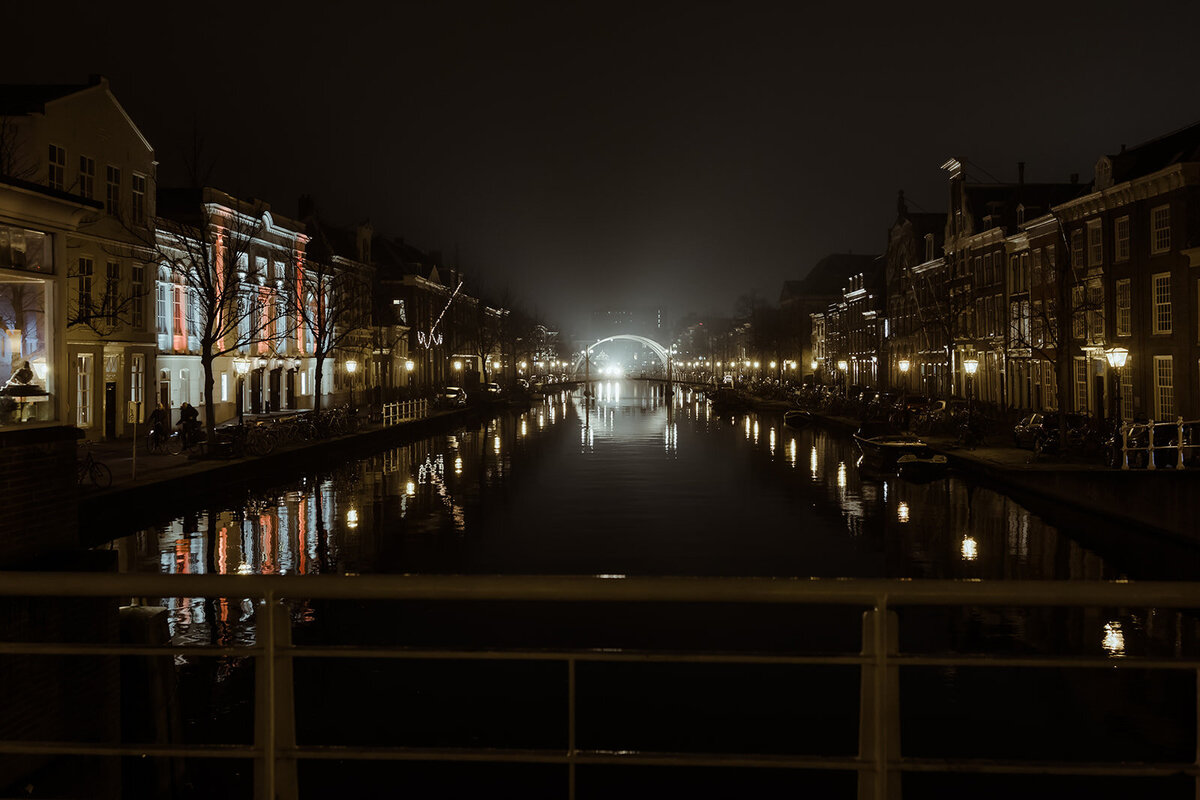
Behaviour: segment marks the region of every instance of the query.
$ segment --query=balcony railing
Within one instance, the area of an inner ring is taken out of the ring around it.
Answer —
[[[283,576],[21,573],[0,573],[0,597],[230,597],[258,599],[257,642],[246,646],[140,646],[15,642],[0,642],[0,654],[161,656],[170,655],[256,657],[255,739],[253,745],[107,743],[0,741],[0,753],[253,759],[257,799],[298,797],[298,760],[368,760],[512,763],[566,765],[568,772],[564,795],[574,798],[577,765],[706,766],[856,771],[859,798],[898,798],[901,772],[1106,776],[1193,776],[1200,797],[1200,751],[1192,762],[1101,762],[912,758],[900,755],[899,667],[997,667],[1195,671],[1200,682],[1200,658],[1000,655],[912,655],[899,653],[896,607],[1100,607],[1200,608],[1200,585],[1188,583],[1070,582],[988,582],[808,579],[467,576]],[[412,600],[491,602],[688,604],[729,603],[746,606],[819,605],[864,608],[861,652],[837,655],[787,655],[609,650],[516,650],[358,646],[295,646],[291,642],[288,599],[383,601]],[[835,665],[860,668],[858,757],[739,753],[684,753],[580,749],[577,745],[576,665],[586,662]],[[437,748],[297,745],[292,661],[299,659],[420,659],[559,662],[566,668],[566,749]]]

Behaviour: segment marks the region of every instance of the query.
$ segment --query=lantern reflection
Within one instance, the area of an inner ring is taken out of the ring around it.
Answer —
[[[964,536],[961,542],[960,548],[962,559],[968,561],[973,561],[977,559],[978,555],[977,547],[978,547],[976,540],[970,536]]]
[[[898,505],[897,512],[899,522],[904,523],[909,522],[909,508],[906,502],[901,501]]]
[[[1122,622],[1115,620],[1104,623],[1104,635],[1102,641],[1102,647],[1109,656],[1113,657],[1120,658],[1125,656],[1125,640],[1122,628]]]

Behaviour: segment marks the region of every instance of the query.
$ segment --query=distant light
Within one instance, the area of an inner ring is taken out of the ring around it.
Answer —
[[[415,483],[412,481],[408,481],[406,485],[406,494],[411,495],[409,496],[415,495]]]
[[[970,561],[974,561],[978,558],[977,542],[972,536],[964,536],[962,540],[960,549],[963,560]]]
[[[463,362],[457,360],[453,362],[453,366],[454,370],[461,370],[463,366]]]
[[[899,522],[904,523],[909,522],[909,508],[906,502],[900,502],[897,511]]]
[[[810,362],[810,368],[814,371],[818,370],[819,362],[815,359]]]
[[[359,519],[357,509],[352,508],[347,511],[346,515],[347,527],[350,528],[357,528]]]
[[[1118,657],[1125,657],[1125,641],[1121,621],[1115,621],[1106,622],[1104,626],[1104,635],[1102,641],[1102,647],[1109,656]]]

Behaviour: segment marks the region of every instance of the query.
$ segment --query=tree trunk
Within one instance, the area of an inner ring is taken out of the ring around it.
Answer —
[[[206,437],[210,447],[215,442],[215,411],[213,391],[214,385],[214,380],[212,366],[213,358],[210,353],[206,352],[201,355],[201,360],[204,373],[204,392]]]
[[[322,409],[321,396],[321,389],[323,382],[323,366],[325,359],[325,354],[319,351],[316,355],[316,363],[314,375],[314,384],[313,388],[314,400],[314,411],[318,412]]]

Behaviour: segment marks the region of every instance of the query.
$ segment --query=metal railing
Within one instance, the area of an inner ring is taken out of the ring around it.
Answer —
[[[1121,425],[1121,469],[1126,470],[1130,469],[1130,453],[1145,454],[1145,468],[1149,470],[1159,469],[1156,463],[1155,451],[1175,450],[1175,462],[1172,466],[1177,469],[1185,469],[1185,451],[1200,448],[1200,443],[1192,443],[1190,434],[1200,424],[1200,420],[1184,420],[1179,416],[1175,422],[1157,422],[1150,420],[1145,423],[1126,423]],[[1161,431],[1170,437],[1167,444],[1155,445],[1156,434]]]
[[[158,656],[168,654],[256,657],[255,737],[253,746],[1,741],[0,753],[254,759],[256,798],[294,800],[298,795],[297,761],[322,759],[512,763],[564,765],[569,769],[565,795],[574,798],[577,765],[711,766],[856,771],[859,798],[899,798],[903,772],[958,772],[1044,775],[1193,776],[1200,797],[1200,746],[1193,762],[1095,762],[912,758],[900,755],[899,667],[990,667],[1127,669],[1195,672],[1200,688],[1200,659],[1152,657],[900,654],[895,608],[924,606],[1200,608],[1200,585],[1186,583],[1070,582],[1043,581],[975,582],[908,580],[462,576],[280,576],[23,573],[0,573],[0,597],[230,597],[259,599],[256,644],[244,646],[129,646],[64,643],[0,642],[0,654]],[[287,599],[472,601],[476,602],[709,604],[858,606],[864,609],[861,653],[836,655],[777,655],[693,652],[662,653],[619,650],[522,650],[292,645]],[[860,668],[859,755],[839,757],[783,754],[662,752],[581,749],[577,745],[576,666],[583,662],[621,662],[837,665]],[[434,659],[560,662],[567,670],[566,749],[440,748],[301,745],[296,743],[293,660],[298,659]]]
[[[428,416],[428,407],[429,401],[425,399],[413,400],[385,403],[382,409],[383,422],[386,427],[406,421],[422,419]]]

